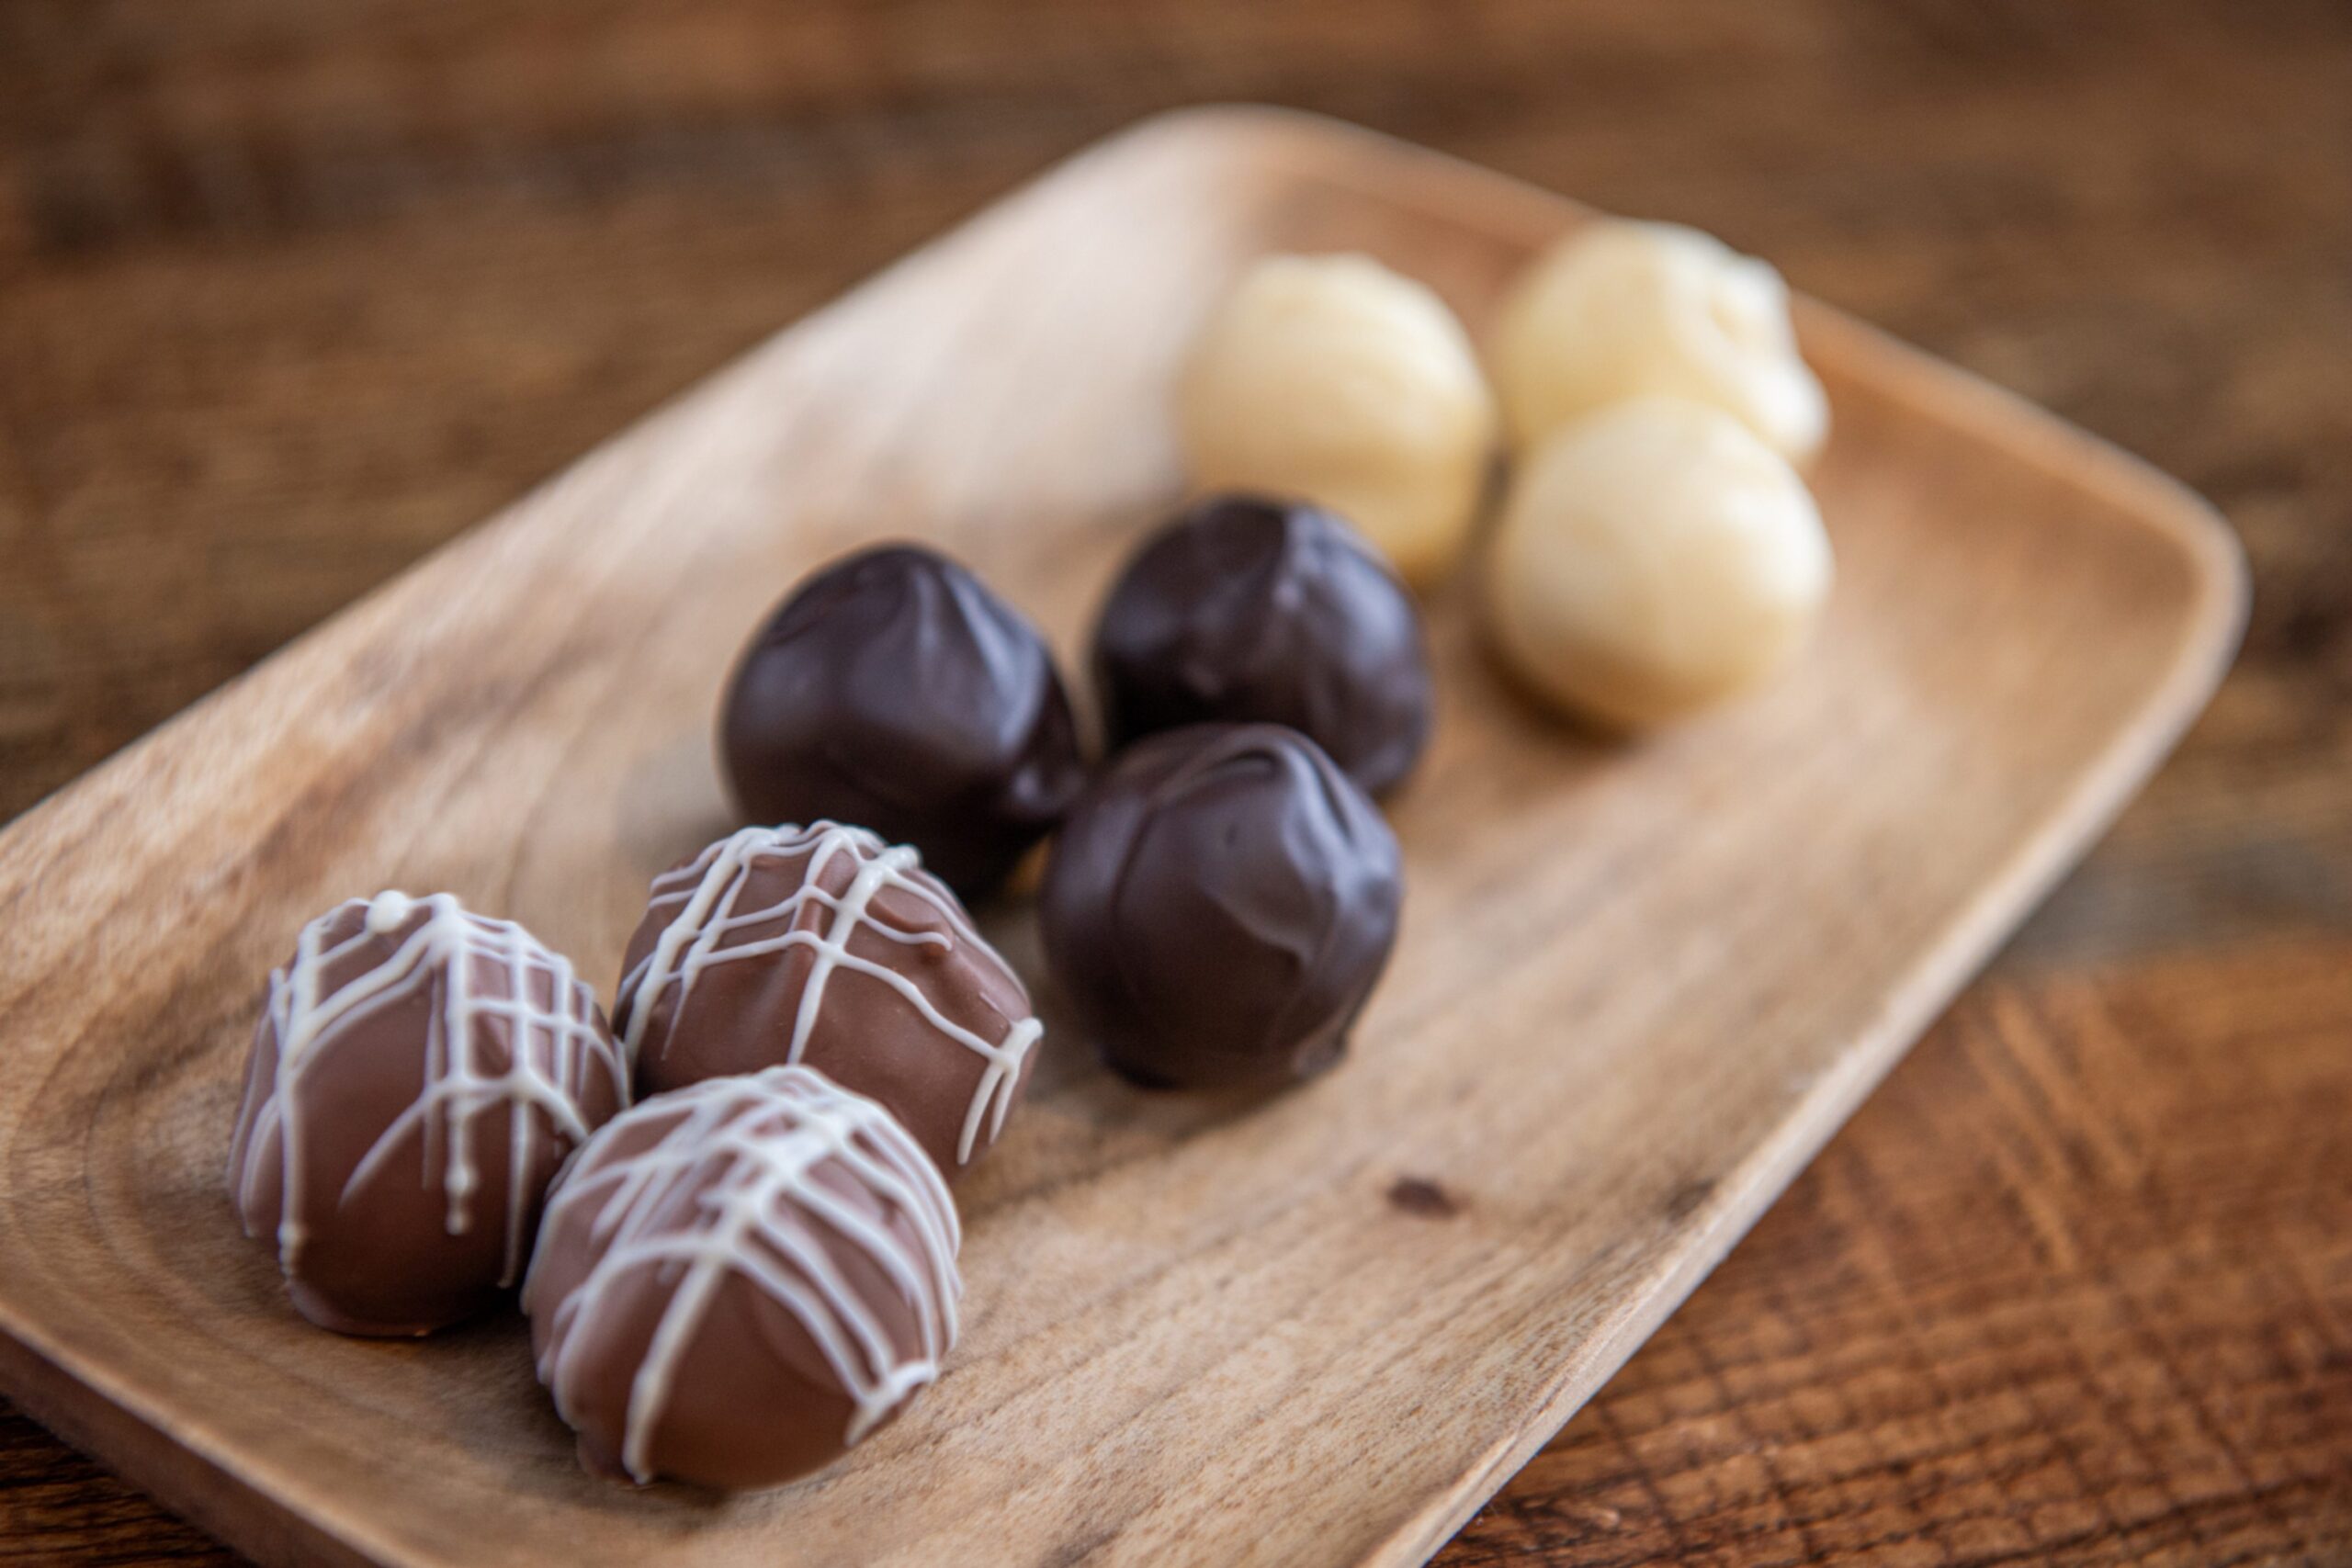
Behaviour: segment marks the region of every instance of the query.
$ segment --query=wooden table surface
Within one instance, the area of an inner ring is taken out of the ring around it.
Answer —
[[[19,810],[742,348],[1066,152],[1151,109],[1213,98],[1290,102],[1374,125],[1613,209],[1694,221],[1778,261],[1796,283],[2048,405],[2187,479],[2231,515],[2253,557],[2256,602],[2242,662],[2175,760],[2100,848],[1682,1312],[1446,1551],[1443,1563],[2352,1562],[2352,8],[2338,3],[1732,0],[1324,0],[1324,4],[711,0],[0,0],[0,818]],[[0,1561],[214,1561],[227,1554],[0,1404]]]

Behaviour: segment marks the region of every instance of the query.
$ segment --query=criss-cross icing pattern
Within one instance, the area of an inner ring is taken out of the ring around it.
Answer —
[[[696,978],[712,966],[751,961],[798,946],[815,956],[798,1003],[785,1063],[799,1063],[822,1012],[829,983],[840,970],[868,976],[893,987],[944,1039],[980,1056],[986,1064],[960,1129],[956,1161],[968,1162],[983,1124],[993,1143],[1017,1093],[1023,1061],[1043,1032],[1035,1016],[1010,1021],[1003,1039],[992,1042],[947,1017],[910,976],[850,951],[851,939],[862,931],[897,944],[949,949],[959,943],[1019,984],[1011,968],[978,932],[953,894],[920,870],[920,854],[910,846],[888,847],[871,831],[821,820],[809,826],[748,827],[707,847],[694,862],[654,879],[650,908],[673,911],[653,949],[624,977],[619,994],[628,1014],[622,1037],[632,1060],[641,1049],[658,1006],[668,994],[672,1023],[682,1016]],[[806,858],[796,889],[779,901],[743,908],[743,896],[759,864]],[[914,897],[936,912],[945,931],[903,928],[884,918],[874,903],[886,887]],[[833,894],[821,884],[836,856],[848,856],[855,870],[845,888]],[[813,906],[829,913],[811,929],[801,929],[800,917]],[[773,934],[733,939],[767,927]]]
[[[651,1450],[681,1363],[721,1285],[741,1278],[790,1313],[821,1353],[854,1409],[843,1441],[854,1445],[912,1393],[933,1381],[956,1336],[960,1227],[943,1178],[910,1135],[884,1108],[805,1067],[779,1066],[752,1076],[715,1077],[653,1099],[616,1119],[579,1156],[551,1197],[525,1304],[536,1318],[548,1312],[537,1369],[562,1416],[576,1426],[576,1391],[600,1340],[597,1318],[648,1288],[668,1292],[630,1388],[619,1449],[623,1468],[640,1483],[653,1479]],[[874,1303],[844,1277],[835,1258],[844,1246],[872,1260],[910,1310],[920,1344],[898,1347]],[[558,1303],[537,1299],[554,1238],[586,1223],[594,1261]],[[878,1213],[815,1178],[827,1164],[842,1169],[881,1205]],[[647,1122],[667,1121],[650,1145],[616,1155]]]
[[[266,1008],[276,1049],[275,1077],[266,1097],[248,1099],[232,1147],[242,1165],[230,1175],[248,1213],[274,1153],[282,1179],[277,1241],[283,1271],[293,1275],[315,1220],[308,1212],[307,1162],[315,1155],[302,1087],[329,1064],[365,1020],[437,984],[440,1004],[431,1012],[417,1099],[373,1141],[340,1190],[338,1207],[379,1177],[414,1178],[393,1156],[413,1134],[421,1135],[426,1178],[438,1169],[451,1235],[469,1231],[480,1179],[474,1122],[499,1105],[510,1106],[502,1288],[515,1283],[537,1190],[524,1177],[547,1139],[575,1147],[590,1135],[579,1106],[592,1071],[608,1075],[618,1105],[628,1104],[629,1072],[621,1049],[598,1024],[594,993],[561,958],[514,922],[476,916],[447,893],[418,899],[390,891],[334,908],[304,927],[291,962],[271,975]],[[355,953],[398,933],[381,961],[329,987]],[[366,910],[356,929],[330,944],[330,932],[354,907]]]

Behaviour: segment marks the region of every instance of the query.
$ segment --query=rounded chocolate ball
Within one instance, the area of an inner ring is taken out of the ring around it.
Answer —
[[[1402,886],[1398,845],[1370,799],[1308,739],[1280,726],[1199,726],[1153,735],[1125,751],[1081,798],[1054,842],[1040,898],[1040,929],[1048,966],[1110,1066],[1147,1085],[1177,1087],[1270,1086],[1306,1077],[1332,1065],[1386,961],[1396,931]]]
[[[313,1323],[345,1333],[382,1336],[420,1335],[477,1313],[520,1279],[548,1186],[571,1151],[628,1102],[628,1070],[590,989],[563,960],[514,923],[471,915],[449,894],[417,899],[392,892],[346,902],[307,925],[288,964],[272,974],[253,1047],[229,1163],[229,1188],[247,1235],[274,1241],[293,1303]]]
[[[727,1490],[772,1485],[820,1468],[896,1416],[932,1380],[956,1337],[960,1235],[953,1202],[935,1168],[887,1111],[805,1067],[777,1067],[751,1076],[711,1079],[643,1103],[612,1122],[582,1152],[555,1189],[525,1292],[538,1375],[577,1436],[582,1462],[594,1472],[644,1483],[662,1476]]]
[[[1018,976],[976,929],[953,891],[927,873],[912,846],[889,846],[865,829],[822,821],[808,827],[744,828],[654,880],[647,912],[628,946],[615,1007],[615,1029],[636,1064],[639,1092],[651,1096],[714,1077],[801,1062],[888,1107],[951,1178],[992,1145],[1032,1070],[1042,1029]]]
[[[1069,697],[1045,643],[1031,624],[957,563],[924,547],[895,544],[858,552],[808,577],[775,611],[742,653],[723,701],[719,746],[736,799],[748,818],[771,823],[834,820],[865,824],[890,841],[916,843],[934,873],[967,897],[994,888],[1032,844],[1058,821],[1085,779]]]
[[[1402,781],[1420,756],[1431,728],[1431,676],[1419,615],[1408,592],[1348,523],[1311,504],[1232,494],[1204,501],[1158,531],[1128,563],[1106,602],[1093,638],[1093,664],[1107,728],[1117,745],[1155,731],[1199,722],[1261,722],[1285,725],[1311,738],[1362,787],[1377,795]]]

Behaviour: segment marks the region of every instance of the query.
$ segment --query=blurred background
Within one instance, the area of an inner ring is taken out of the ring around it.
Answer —
[[[0,0],[0,819],[13,815],[753,343],[1064,154],[1154,109],[1255,99],[1337,114],[1623,212],[1692,222],[1776,262],[1796,285],[2041,402],[2178,475],[2223,507],[2253,556],[2256,601],[2242,664],[2179,756],[2095,856],[1684,1313],[1456,1544],[1448,1562],[2352,1560],[2352,7],[2335,0]],[[204,1558],[214,1550],[13,1415],[0,1415],[0,1560]],[[2041,1102],[2054,1072],[2086,1100],[2132,1103],[2127,1162]]]

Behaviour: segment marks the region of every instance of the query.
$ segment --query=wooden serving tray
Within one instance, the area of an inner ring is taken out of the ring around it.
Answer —
[[[272,1257],[237,1234],[220,1173],[259,979],[311,913],[355,892],[446,889],[526,922],[608,983],[652,872],[727,828],[707,735],[719,680],[755,618],[813,562],[877,535],[930,536],[971,562],[1073,653],[1114,564],[1181,490],[1164,405],[1173,361],[1237,266],[1265,250],[1364,249],[1435,285],[1478,331],[1512,270],[1579,213],[1555,197],[1353,130],[1272,111],[1216,109],[1155,120],[1085,154],[759,350],[27,816],[1,837],[0,1380],[33,1414],[262,1559],[414,1564],[1415,1562],[1429,1553],[1609,1375],[1718,1259],[2144,776],[2205,698],[2233,647],[2245,592],[2233,538],[2199,501],[2126,457],[1821,307],[1803,307],[1801,333],[1833,396],[1837,434],[1815,477],[1841,569],[1827,626],[1800,671],[1762,699],[1634,747],[1585,739],[1521,705],[1479,660],[1458,603],[1435,608],[1443,714],[1432,754],[1395,811],[1409,886],[1402,947],[1343,1069],[1262,1105],[1138,1093],[1106,1077],[1053,1010],[1035,1094],[967,1186],[968,1328],[942,1383],[912,1414],[815,1482],[723,1502],[665,1486],[632,1495],[581,1472],[511,1315],[411,1345],[354,1342],[308,1328],[284,1303]],[[1026,910],[989,914],[1016,964],[1039,975]]]

